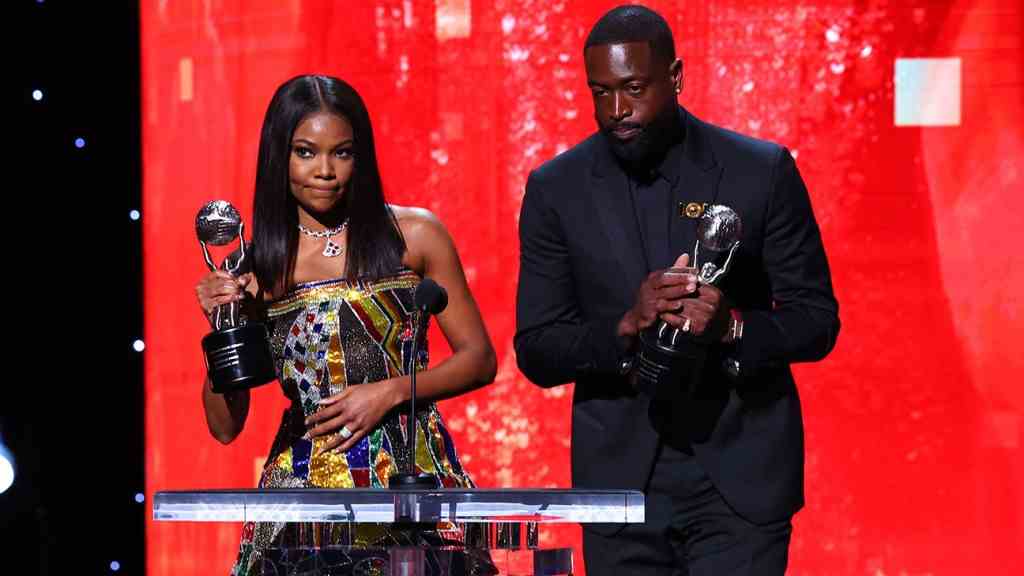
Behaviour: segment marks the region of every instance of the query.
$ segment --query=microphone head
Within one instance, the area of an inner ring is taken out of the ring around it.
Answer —
[[[416,288],[414,296],[414,303],[417,309],[434,315],[438,314],[444,310],[448,303],[447,291],[430,278],[424,278]]]

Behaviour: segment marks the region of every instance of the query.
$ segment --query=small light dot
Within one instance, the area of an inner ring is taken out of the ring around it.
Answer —
[[[115,572],[119,570],[120,568],[120,563],[117,561],[112,561],[110,564],[110,569]]]
[[[82,138],[76,138],[74,142],[75,146],[80,149],[84,147],[86,143],[84,139]]]
[[[145,501],[145,497],[143,493],[136,493],[134,498],[137,503],[142,503]]]
[[[140,219],[141,215],[139,211],[137,210],[131,210],[129,214],[130,219],[134,221],[136,221]]]
[[[142,352],[145,348],[145,343],[140,339],[138,339],[134,341],[133,345],[133,349],[137,352]]]
[[[37,89],[32,91],[32,98],[36,101],[41,101],[43,98],[43,93],[41,90]]]

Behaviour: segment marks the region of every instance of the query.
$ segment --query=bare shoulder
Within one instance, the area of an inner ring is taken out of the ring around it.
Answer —
[[[390,205],[392,210],[398,222],[401,231],[408,245],[435,240],[439,237],[447,238],[448,234],[446,229],[440,219],[427,208]]]
[[[437,216],[427,209],[416,207],[407,207],[391,205],[391,208],[397,220],[406,244],[405,264],[421,274],[425,274],[434,267],[430,264],[449,259],[454,251],[454,245],[445,226]]]

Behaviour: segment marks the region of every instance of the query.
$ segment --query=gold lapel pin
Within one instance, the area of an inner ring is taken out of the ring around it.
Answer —
[[[708,203],[691,202],[679,202],[678,206],[679,216],[694,219],[700,218],[703,214],[705,209],[708,205]]]

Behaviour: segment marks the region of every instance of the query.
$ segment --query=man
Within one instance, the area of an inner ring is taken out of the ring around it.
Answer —
[[[584,550],[588,574],[783,574],[786,566],[793,514],[803,505],[803,434],[799,402],[789,363],[822,359],[833,347],[840,326],[823,245],[806,190],[788,149],[709,125],[676,104],[684,76],[669,27],[661,16],[642,6],[624,6],[609,11],[595,24],[585,43],[584,56],[599,132],[530,173],[520,220],[521,258],[515,343],[519,367],[530,380],[545,388],[574,381],[572,454],[573,478],[576,488],[644,489],[647,500],[645,524],[586,527]],[[639,349],[638,334],[660,319],[710,346],[692,394],[681,381],[669,402],[656,401],[630,384],[630,366]],[[686,267],[696,239],[697,218],[707,204],[723,204],[738,212],[743,224],[741,243],[725,276],[716,286],[700,284],[692,274],[667,269]],[[667,420],[653,417],[668,410]]]

